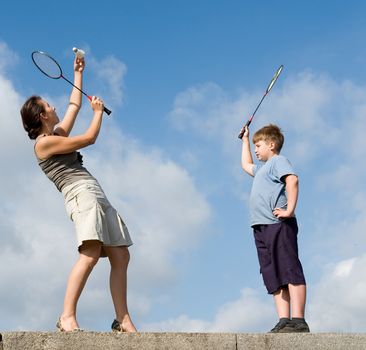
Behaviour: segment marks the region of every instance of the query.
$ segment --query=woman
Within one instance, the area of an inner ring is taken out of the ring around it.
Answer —
[[[82,96],[80,91],[73,88],[70,98],[69,105],[62,121],[60,122],[55,109],[39,96],[31,96],[24,104],[21,109],[21,113],[23,125],[30,138],[35,140],[34,148],[36,157],[40,166],[44,172],[64,196],[66,209],[76,228],[79,256],[71,271],[68,281],[65,295],[63,311],[57,323],[57,328],[61,331],[71,331],[80,329],[75,315],[77,303],[90,273],[100,257],[108,257],[111,266],[110,279],[110,288],[116,315],[115,319],[112,324],[112,330],[122,332],[133,332],[137,331],[129,316],[127,305],[127,268],[129,260],[129,253],[128,248],[132,243],[128,230],[121,218],[109,202],[97,181],[82,165],[82,157],[77,150],[89,146],[96,141],[101,125],[104,106],[102,100],[96,97],[92,98],[93,119],[85,133],[75,136],[69,136],[81,106]],[[76,57],[74,63],[74,84],[82,90],[82,76],[85,65],[84,59]]]

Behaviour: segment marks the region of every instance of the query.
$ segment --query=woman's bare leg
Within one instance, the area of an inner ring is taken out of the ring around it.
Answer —
[[[100,257],[101,247],[101,242],[94,240],[85,241],[80,248],[79,258],[73,267],[69,276],[64,301],[64,307],[63,312],[60,318],[62,328],[67,332],[79,327],[76,317],[76,313],[77,303],[83,289],[90,274],[90,273]]]
[[[127,304],[127,271],[130,255],[127,247],[103,247],[109,259],[111,265],[110,280],[110,287],[111,293],[116,315],[116,319],[121,325],[123,331],[128,332],[136,332],[136,329],[129,315]]]

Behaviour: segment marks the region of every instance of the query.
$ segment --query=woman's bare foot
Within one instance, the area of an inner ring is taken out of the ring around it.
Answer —
[[[127,313],[123,319],[122,324],[121,322],[122,328],[122,330],[125,332],[134,333],[132,332],[137,332],[137,330],[134,325],[129,315]]]
[[[129,315],[127,314],[126,314],[121,321],[117,319],[115,319],[112,325],[112,330],[118,332],[123,332],[132,333],[137,332],[137,330],[134,325]]]
[[[80,329],[75,317],[76,316],[61,316],[59,319],[59,320],[56,325],[59,330],[64,332],[68,332]]]

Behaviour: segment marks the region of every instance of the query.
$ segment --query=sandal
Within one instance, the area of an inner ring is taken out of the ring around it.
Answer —
[[[114,319],[113,324],[112,322],[111,328],[113,332],[117,332],[120,333],[125,332],[127,331],[123,330],[122,325],[118,320]]]
[[[61,332],[77,332],[82,331],[84,330],[80,328],[76,328],[70,331],[66,331],[63,327],[61,323],[61,318],[59,318],[56,324],[56,328]]]

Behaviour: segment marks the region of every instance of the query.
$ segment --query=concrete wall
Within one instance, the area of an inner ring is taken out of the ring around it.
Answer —
[[[366,350],[366,334],[341,334],[315,333],[305,334],[271,334],[219,333],[150,333],[120,334],[93,332],[76,332],[72,333],[50,332],[4,332],[2,342],[0,340],[0,350],[81,350],[85,349],[98,350],[117,350],[121,349],[136,350],[221,350],[313,350],[321,349],[326,350]]]

